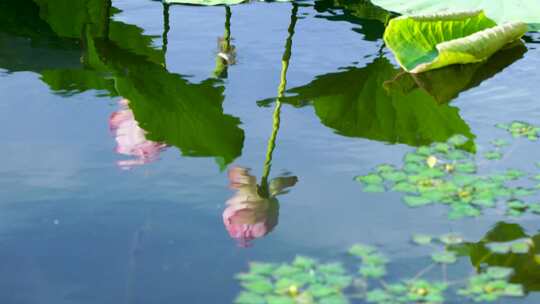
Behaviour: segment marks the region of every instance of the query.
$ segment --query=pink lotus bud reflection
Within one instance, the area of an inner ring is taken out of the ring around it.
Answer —
[[[249,169],[238,167],[234,167],[229,170],[228,176],[231,188],[237,191],[226,203],[226,208],[223,213],[223,218],[224,224],[230,236],[238,241],[239,246],[247,248],[252,240],[265,236],[277,225],[279,212],[279,203],[275,197],[284,192],[285,188],[294,186],[297,181],[297,177],[289,176],[277,178],[272,181],[266,191],[259,186],[255,177],[249,173]],[[270,192],[266,194],[263,192]]]
[[[123,99],[119,102],[121,109],[111,114],[109,121],[110,130],[114,133],[117,144],[116,153],[134,157],[133,159],[117,161],[118,166],[123,169],[131,169],[132,167],[142,165],[157,160],[161,151],[167,146],[165,144],[157,143],[146,139],[146,132],[141,128],[136,120],[132,111],[128,106],[129,100]]]

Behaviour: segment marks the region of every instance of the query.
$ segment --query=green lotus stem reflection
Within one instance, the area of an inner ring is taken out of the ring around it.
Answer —
[[[170,18],[169,11],[170,5],[164,2],[163,3],[163,23],[164,21],[162,40],[162,49],[164,57],[166,56],[168,43],[168,34],[170,30]],[[164,64],[166,67],[166,60],[164,60]]]
[[[292,52],[292,45],[296,22],[297,22],[297,16],[298,8],[297,4],[293,3],[290,24],[288,30],[288,35],[285,46],[285,51],[282,58],[282,64],[277,98],[273,114],[273,123],[272,132],[267,145],[267,150],[261,182],[261,186],[267,193],[268,183],[268,179],[271,169],[272,156],[276,145],[276,141],[281,121],[280,116],[282,103],[281,103],[286,87],[287,81],[286,77]]]
[[[219,53],[216,59],[216,66],[213,73],[214,77],[223,78],[227,78],[228,66],[229,64],[234,63],[234,54],[232,54],[234,51],[234,46],[231,45],[231,22],[232,12],[229,6],[225,6],[225,29],[223,39],[218,42]],[[224,55],[232,57],[228,59],[221,57],[221,54],[226,54]],[[230,62],[228,61],[233,60]]]

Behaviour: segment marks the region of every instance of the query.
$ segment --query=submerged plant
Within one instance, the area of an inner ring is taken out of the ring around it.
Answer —
[[[451,137],[446,143],[435,143],[429,146],[422,146],[413,151],[406,154],[401,167],[388,164],[383,164],[376,167],[374,171],[355,179],[363,185],[364,191],[369,192],[395,191],[404,193],[403,200],[409,207],[416,207],[433,204],[441,204],[449,206],[449,219],[480,216],[484,208],[493,208],[501,201],[506,201],[506,214],[512,216],[519,216],[528,211],[532,213],[540,213],[538,204],[531,204],[524,202],[522,198],[536,193],[540,187],[530,187],[516,186],[514,182],[519,180],[526,176],[524,172],[514,169],[488,174],[479,174],[478,169],[478,162],[473,154],[464,150],[468,140],[465,136],[458,135]],[[497,160],[503,157],[503,148],[509,144],[500,138],[491,142],[494,147],[492,151],[485,153],[484,157],[488,160]],[[509,128],[516,129],[529,136],[534,127],[524,123],[512,123]],[[532,178],[540,181],[540,174]]]

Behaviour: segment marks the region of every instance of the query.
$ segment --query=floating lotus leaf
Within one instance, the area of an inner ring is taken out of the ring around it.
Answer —
[[[371,0],[373,4],[380,6],[387,10],[406,15],[421,15],[445,13],[452,13],[468,11],[475,11],[484,10],[487,16],[499,24],[503,24],[509,22],[523,22],[528,23],[531,30],[540,29],[540,16],[538,13],[540,10],[540,3],[536,0],[447,0],[443,1],[439,0],[410,0],[406,1],[400,0]]]
[[[384,39],[388,47],[392,50],[401,66],[407,71],[413,73],[419,73],[455,64],[463,64],[484,61],[506,45],[521,38],[527,31],[527,24],[520,22],[515,22],[497,26],[495,22],[486,17],[483,12],[473,12],[445,15],[403,16],[391,20],[384,34]]]

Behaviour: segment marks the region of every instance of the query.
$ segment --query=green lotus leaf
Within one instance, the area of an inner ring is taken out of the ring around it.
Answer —
[[[399,0],[372,0],[372,3],[385,9],[391,11],[406,15],[420,15],[435,14],[443,12],[448,13],[452,13],[467,11],[473,11],[484,10],[489,18],[500,24],[518,21],[528,23],[531,30],[540,30],[540,16],[538,13],[540,10],[540,3],[536,0],[462,0],[447,0],[443,1],[437,0],[411,0],[407,1]]]
[[[196,5],[207,6],[226,5],[234,5],[242,3],[246,1],[247,0],[165,0],[163,1],[167,4],[179,4]]]
[[[475,12],[457,13],[444,15],[440,14],[419,16],[403,16],[391,20],[384,35],[384,39],[388,47],[392,50],[401,66],[407,71],[413,73],[419,73],[455,64],[462,64],[480,62],[485,60],[508,44],[521,38],[528,30],[527,24],[520,22],[513,22],[497,26],[494,21],[486,17],[484,12]]]

